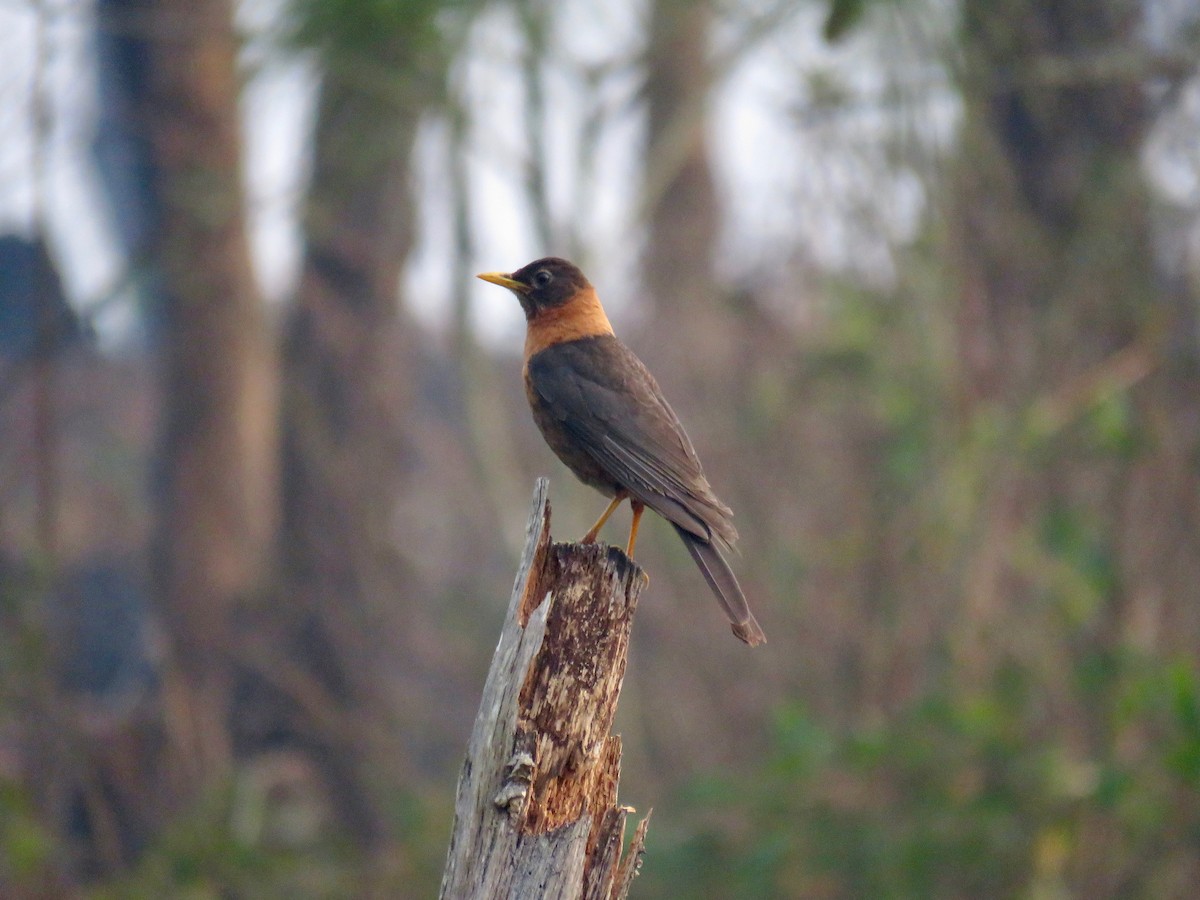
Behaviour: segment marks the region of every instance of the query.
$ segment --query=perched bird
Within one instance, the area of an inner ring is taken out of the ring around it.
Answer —
[[[674,526],[730,620],[734,635],[751,646],[766,640],[724,555],[737,539],[731,512],[713,493],[687,434],[647,368],[616,336],[593,287],[578,267],[561,258],[541,258],[512,273],[486,272],[477,277],[509,289],[520,300],[527,322],[524,356],[524,382],[533,417],[550,447],[578,478],[613,499],[582,542],[589,544],[622,501],[629,498],[633,514],[626,554],[632,557],[643,508],[650,507]]]

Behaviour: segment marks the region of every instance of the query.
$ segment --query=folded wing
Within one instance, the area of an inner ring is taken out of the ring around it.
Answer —
[[[717,540],[730,547],[737,538],[730,510],[715,497],[704,475],[699,460],[678,419],[642,362],[614,336],[604,336],[554,345],[529,360],[529,377],[533,388],[579,447],[589,454],[634,497],[683,530],[704,541]],[[598,364],[595,356],[618,357]]]

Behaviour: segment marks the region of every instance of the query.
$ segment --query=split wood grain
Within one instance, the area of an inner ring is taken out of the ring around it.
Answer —
[[[622,743],[611,731],[625,669],[634,611],[646,577],[619,549],[600,544],[554,544],[551,539],[547,480],[537,480],[525,548],[502,631],[489,672],[458,785],[454,826],[440,894],[443,900],[555,900],[618,900],[625,897],[640,864],[649,815],[639,824],[628,850],[622,855],[626,817],[632,810],[617,803]]]

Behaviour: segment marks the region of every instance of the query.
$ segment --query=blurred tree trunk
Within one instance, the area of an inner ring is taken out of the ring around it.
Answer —
[[[1025,601],[1055,593],[1054,566],[1075,568],[1100,604],[1086,625],[1108,647],[1195,647],[1200,625],[1192,598],[1200,571],[1194,540],[1200,517],[1194,460],[1200,434],[1194,402],[1198,390],[1195,339],[1176,340],[1179,334],[1194,334],[1193,300],[1169,289],[1157,268],[1150,195],[1140,156],[1154,114],[1144,76],[1123,70],[1119,78],[1099,78],[1091,61],[1139,47],[1142,4],[1128,0],[1076,0],[1048,5],[1029,0],[966,0],[962,20],[964,130],[951,213],[953,246],[962,281],[957,313],[963,410],[976,422],[1002,408],[1016,416],[1004,426],[1025,452],[993,461],[980,511],[987,537],[969,564],[964,654],[984,634],[1001,635],[999,616],[1023,617]]]
[[[653,306],[654,330],[672,340],[654,342],[668,370],[689,373],[689,377],[714,378],[728,369],[734,340],[728,331],[730,323],[714,276],[720,217],[706,129],[711,73],[709,45],[712,8],[708,1],[657,0],[652,5],[646,61],[646,89],[648,120],[646,166],[643,176],[643,202],[648,228],[644,275]]]
[[[414,211],[410,187],[410,163],[420,114],[428,100],[421,57],[403,29],[381,25],[368,47],[326,47],[314,142],[314,169],[305,211],[306,245],[297,297],[286,324],[284,367],[284,560],[287,584],[284,628],[318,697],[318,710],[300,704],[292,727],[321,750],[315,755],[340,802],[342,818],[365,843],[383,835],[382,813],[368,779],[369,760],[397,765],[395,745],[380,746],[394,716],[389,660],[404,657],[401,606],[409,592],[395,548],[394,514],[407,458],[401,430],[412,406],[412,383],[419,349],[399,306],[400,276],[413,243]],[[373,69],[374,79],[363,79],[363,66]]]
[[[738,495],[736,464],[748,446],[736,415],[745,398],[740,378],[775,356],[753,331],[758,321],[734,308],[716,270],[723,213],[719,202],[709,140],[710,95],[716,73],[711,46],[714,6],[709,0],[654,0],[651,6],[645,64],[645,93],[648,116],[641,202],[647,230],[642,272],[648,292],[647,327],[630,341],[654,373],[686,425],[718,493],[727,498]],[[723,627],[696,569],[688,564],[666,567],[652,536],[638,556],[653,571],[655,601],[644,608],[640,633],[670,635],[647,654],[635,635],[634,649],[648,708],[674,708],[674,718],[645,717],[638,738],[655,766],[667,769],[682,759],[692,759],[698,767],[745,753],[738,729],[756,720],[765,692],[754,692],[749,677],[736,697],[718,683],[715,674],[729,666],[743,672],[747,661],[740,644],[712,639]],[[760,596],[752,555],[737,568],[752,605]],[[727,661],[701,667],[691,665],[696,654]],[[762,512],[740,507],[739,526]],[[747,480],[763,481],[758,472],[747,469]],[[677,552],[674,536],[663,536],[672,552]],[[640,708],[636,693],[629,709]]]
[[[169,755],[165,763],[182,800],[193,796],[227,774],[230,765],[231,641],[238,607],[262,585],[275,533],[277,473],[276,362],[261,300],[252,271],[244,219],[236,39],[230,0],[166,1],[146,6],[135,20],[147,44],[149,89],[142,120],[149,132],[158,215],[155,257],[165,286],[166,326],[158,572],[172,659],[166,694]]]
[[[966,117],[955,213],[963,226],[961,248],[965,289],[961,311],[964,335],[963,360],[974,397],[1031,398],[1047,381],[1084,370],[1140,336],[1154,292],[1148,194],[1138,155],[1151,121],[1148,99],[1141,80],[1098,81],[1084,68],[1061,84],[1047,80],[1051,62],[1067,64],[1136,44],[1140,4],[1126,0],[1045,4],[1014,0],[998,4],[969,0],[964,4],[963,35]]]
[[[277,442],[276,360],[249,257],[243,211],[239,94],[231,4],[103,0],[95,9],[102,104],[111,115],[101,139],[121,243],[131,268],[150,271],[154,296],[146,327],[162,357],[152,393],[162,404],[151,489],[156,525],[153,538],[155,629],[149,627],[142,597],[140,517],[126,508],[131,452],[150,399],[141,368],[145,360],[87,359],[61,372],[74,374],[69,433],[77,434],[70,458],[106,458],[103,469],[75,476],[67,493],[70,565],[38,601],[47,635],[37,642],[49,665],[44,679],[29,678],[32,779],[47,828],[58,842],[52,861],[69,883],[131,865],[171,820],[226,781],[231,763],[235,616],[262,584],[275,539]]]

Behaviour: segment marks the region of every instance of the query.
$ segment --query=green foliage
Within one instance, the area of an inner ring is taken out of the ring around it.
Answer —
[[[1160,658],[1148,649],[1162,643],[1136,634],[1139,602],[1122,561],[1130,531],[1111,511],[1112,494],[1096,489],[1113,470],[1145,456],[1154,437],[1130,382],[1102,367],[1077,380],[1047,380],[1016,404],[973,395],[955,383],[962,357],[935,304],[947,287],[937,283],[884,296],[842,285],[825,286],[832,303],[822,331],[805,348],[801,372],[791,389],[756,385],[755,407],[773,411],[797,404],[831,422],[863,473],[851,488],[868,495],[866,540],[848,541],[851,566],[879,564],[881,576],[863,588],[865,616],[847,620],[855,627],[847,670],[864,673],[882,655],[879,595],[896,596],[909,651],[925,626],[930,642],[919,651],[923,687],[864,688],[863,711],[839,709],[819,693],[778,711],[771,754],[759,767],[698,780],[674,802],[658,804],[679,826],[658,817],[638,897],[754,897],[1182,896],[1194,865],[1195,834],[1200,833],[1200,674],[1193,658]],[[840,674],[828,678],[841,697],[854,694]]]
[[[1104,608],[1107,599],[1115,596],[1119,584],[1114,551],[1096,520],[1083,511],[1067,507],[1063,502],[1050,499],[1041,514],[1040,543],[1048,558],[1049,565],[1041,580],[1048,595],[1047,599],[1060,611],[1066,624],[1072,627],[1086,627]]]
[[[779,711],[772,753],[759,770],[700,781],[682,796],[676,815],[708,820],[709,825],[664,847],[652,846],[639,896],[740,897],[924,897],[1043,895],[1061,890],[1072,872],[1088,872],[1099,878],[1122,869],[1128,850],[1093,845],[1088,835],[1117,834],[1122,848],[1137,848],[1150,857],[1138,869],[1149,880],[1157,865],[1168,867],[1185,848],[1173,849],[1175,828],[1200,829],[1200,805],[1179,800],[1200,785],[1200,683],[1194,661],[1155,662],[1133,658],[1111,661],[1108,682],[1119,688],[1104,714],[1107,731],[1092,747],[1069,738],[1070,727],[1049,728],[1043,709],[1045,687],[1016,665],[1004,667],[982,692],[968,693],[946,684],[885,718],[839,729],[797,705]],[[1154,896],[1151,881],[1131,885],[1129,896]],[[1135,736],[1141,743],[1136,753],[1128,749]]]
[[[1134,458],[1143,447],[1143,441],[1134,417],[1133,406],[1128,393],[1115,391],[1106,394],[1088,411],[1083,423],[1086,430],[1085,438],[1097,452],[1114,458],[1127,460]]]
[[[436,14],[442,9],[455,5],[436,0],[293,0],[292,7],[296,41],[300,46],[332,49],[345,52],[370,55],[398,41],[406,45],[418,44],[435,39]]]
[[[406,792],[396,792],[387,811],[397,844],[374,855],[354,843],[330,821],[316,828],[304,803],[281,803],[244,786],[211,798],[203,807],[178,820],[144,851],[133,871],[95,886],[86,896],[95,900],[136,900],[167,897],[208,898],[282,898],[300,900],[362,896],[433,896],[440,881],[449,824],[444,807]],[[41,852],[56,852],[50,840]],[[238,781],[253,780],[244,774]]]
[[[15,783],[4,781],[0,783],[0,888],[9,883],[15,889],[20,885],[37,883],[43,873],[53,864],[56,846],[52,836],[42,826],[34,814],[27,792]]]
[[[315,50],[321,55],[325,78],[334,77],[374,96],[413,95],[424,96],[437,89],[424,82],[439,84],[455,47],[460,44],[471,15],[483,5],[478,0],[308,0],[290,0],[287,42],[298,49]]]
[[[900,298],[834,285],[829,289],[836,294],[836,305],[824,343],[811,353],[815,373],[840,385],[849,395],[836,399],[843,413],[847,407],[866,410],[870,415],[868,435],[880,466],[879,490],[897,505],[927,485],[933,476],[938,444],[938,424],[944,415],[945,373],[936,370],[935,355],[928,352],[929,339]]]
[[[1195,790],[1200,790],[1200,681],[1194,669],[1180,663],[1168,671],[1166,685],[1172,708],[1174,726],[1172,739],[1165,749],[1167,763],[1173,772]]]
[[[97,900],[137,900],[162,897],[212,898],[221,897],[286,897],[296,899],[344,896],[353,873],[353,854],[335,841],[292,846],[264,841],[236,826],[235,801],[230,795],[212,797],[204,807],[176,820],[140,858],[136,867],[129,874],[96,888],[89,896]]]
[[[837,42],[848,34],[861,20],[870,0],[830,0],[828,12],[823,27],[823,33],[826,40],[830,42]]]
[[[388,854],[389,869],[380,876],[382,892],[388,896],[435,896],[441,880],[452,823],[453,809],[452,780],[443,784],[433,783],[429,784],[430,796],[425,796],[406,790],[392,793],[392,803],[386,811],[399,844],[394,851]]]

